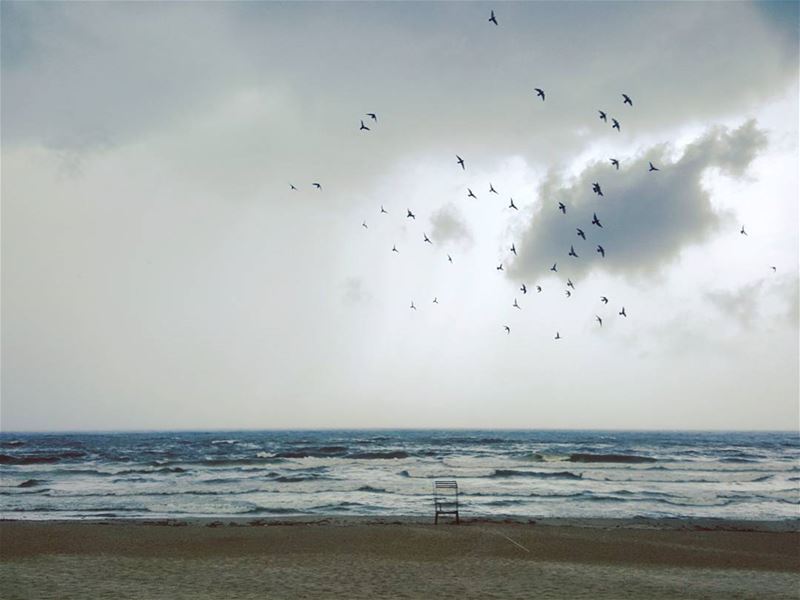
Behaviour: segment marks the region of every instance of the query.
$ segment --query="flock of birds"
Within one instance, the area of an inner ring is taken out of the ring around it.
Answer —
[[[569,299],[576,288],[571,279],[567,278],[565,296]],[[593,182],[591,191],[600,197],[604,197],[600,182]],[[364,113],[368,123],[374,126],[378,121],[377,113]],[[603,226],[595,211],[589,224],[602,230]],[[621,93],[622,105],[633,107],[633,101],[627,93]],[[546,99],[546,92],[540,88],[534,88],[533,92],[543,103]],[[466,162],[461,156],[455,155],[456,163],[462,171],[466,171]],[[581,258],[574,247],[571,243],[567,256],[573,259]],[[605,259],[606,251],[602,244],[596,244],[595,253]],[[372,128],[361,118],[359,132],[371,132]],[[598,110],[599,119],[607,124],[609,117],[604,110]],[[611,128],[621,132],[619,121],[611,116]],[[576,227],[576,236],[587,241],[585,230]],[[621,163],[615,158],[609,158],[611,166],[618,171]],[[566,216],[567,206],[559,201],[556,209]],[[499,25],[494,11],[492,10],[488,21],[496,26]],[[406,209],[406,219],[416,220],[416,216],[411,210]],[[622,305],[617,315],[627,318],[626,307]],[[528,293],[528,286],[524,282],[519,289],[524,296]],[[653,163],[649,162],[648,172],[661,171]],[[499,195],[493,184],[489,181],[488,192]],[[477,199],[477,195],[467,186],[467,197]],[[511,197],[507,209],[519,210]],[[599,327],[603,327],[603,318],[599,315],[594,315]],[[423,232],[423,243],[433,244],[432,240]],[[609,303],[608,297],[602,295],[599,300],[604,306]],[[511,306],[518,310],[522,309],[515,297]],[[516,246],[512,243],[508,251],[517,256]],[[511,327],[507,324],[502,326],[506,334],[511,334]],[[322,190],[322,186],[318,181],[310,184],[318,190]],[[379,215],[389,215],[388,211],[381,205]],[[558,273],[558,264],[556,261],[549,270]],[[557,330],[553,339],[558,340],[564,339]],[[394,253],[400,253],[395,243],[390,250]],[[535,288],[537,293],[542,293],[543,287],[537,284]],[[504,271],[503,262],[496,267],[496,271]],[[416,311],[417,307],[412,299],[409,308]],[[747,236],[744,226],[742,226],[739,234]],[[361,225],[365,230],[369,228],[365,219]],[[454,259],[447,253],[447,261],[452,264]],[[295,191],[299,188],[290,183],[290,190]],[[432,303],[439,304],[438,297],[434,297]],[[775,266],[770,266],[773,273],[777,270]]]

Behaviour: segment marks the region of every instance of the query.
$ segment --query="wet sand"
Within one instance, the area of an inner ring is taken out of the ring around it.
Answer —
[[[800,599],[800,534],[795,523],[735,523],[637,520],[623,521],[548,520],[534,523],[478,521],[435,526],[410,519],[283,520],[48,522],[1,521],[0,526],[0,594],[4,600],[28,598],[366,598],[772,598]]]

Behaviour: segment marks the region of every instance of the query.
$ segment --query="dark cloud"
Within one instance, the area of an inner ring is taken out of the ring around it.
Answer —
[[[719,127],[713,128],[685,148],[681,157],[674,162],[670,162],[670,148],[666,143],[653,147],[634,159],[623,160],[618,172],[605,159],[591,164],[573,182],[565,183],[551,174],[540,187],[540,202],[518,244],[519,257],[508,270],[510,277],[533,279],[547,271],[553,262],[559,262],[573,277],[595,269],[626,274],[645,274],[656,270],[672,261],[686,245],[701,242],[719,223],[723,215],[714,211],[709,194],[702,185],[702,176],[709,168],[716,168],[729,176],[740,177],[766,142],[766,136],[752,119],[733,131]],[[592,192],[593,182],[598,182],[604,195],[600,197]],[[593,213],[597,213],[602,229],[591,224]],[[598,244],[603,246],[607,255],[602,259],[596,250]],[[578,237],[576,228],[581,228],[586,234],[586,241]],[[580,258],[568,257],[571,244]],[[558,210],[558,202],[566,204],[566,215]],[[650,160],[661,170],[649,172]]]
[[[460,243],[464,245],[468,245],[472,243],[472,235],[466,223],[462,217],[457,207],[451,203],[442,207],[432,215],[431,222],[433,226],[432,233],[432,238],[441,243],[450,242]]]

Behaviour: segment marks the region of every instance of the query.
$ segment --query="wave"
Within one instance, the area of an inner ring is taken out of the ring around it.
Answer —
[[[28,488],[38,486],[39,484],[44,483],[44,480],[30,479],[27,480],[17,485],[16,487],[21,488]]]
[[[578,474],[567,471],[553,472],[541,472],[525,471],[505,469],[496,469],[493,474],[488,477],[493,478],[524,477],[528,477],[546,479],[550,478],[555,479],[583,479],[582,474]]]
[[[368,485],[365,485],[360,487],[355,491],[365,492],[378,493],[386,493],[386,490],[381,488],[376,488]]]
[[[568,461],[580,463],[626,463],[630,464],[645,463],[650,463],[657,462],[655,458],[637,455],[617,454],[602,454],[574,453],[569,456]]]
[[[52,455],[23,455],[15,456],[4,454],[0,454],[0,464],[19,465],[42,464],[56,463],[62,460],[80,458],[86,456],[84,452],[76,451],[66,451],[61,453]]]
[[[401,459],[408,458],[409,454],[404,451],[389,451],[385,452],[378,452],[356,453],[347,455],[348,458],[357,459]]]
[[[11,441],[0,442],[0,447],[6,447],[10,448],[17,447],[25,445],[25,442],[21,440],[9,440]]]

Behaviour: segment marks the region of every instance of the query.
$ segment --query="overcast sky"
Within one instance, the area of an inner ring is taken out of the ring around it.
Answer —
[[[2,1],[2,430],[381,427],[757,429],[798,429],[798,3],[720,3],[30,3]],[[499,26],[487,22],[494,8]]]

